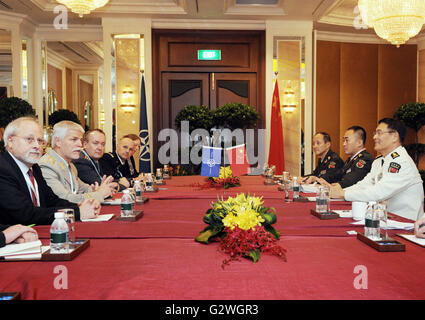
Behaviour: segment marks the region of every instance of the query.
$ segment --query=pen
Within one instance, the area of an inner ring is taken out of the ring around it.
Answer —
[[[30,224],[32,225],[28,225],[28,227],[33,227],[37,224]]]

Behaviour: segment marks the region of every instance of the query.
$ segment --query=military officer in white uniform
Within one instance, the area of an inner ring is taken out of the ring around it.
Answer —
[[[409,219],[416,220],[420,218],[424,213],[424,193],[422,181],[416,165],[402,145],[405,136],[406,130],[404,126],[399,120],[385,118],[379,121],[378,126],[374,134],[375,150],[381,155],[372,164],[371,171],[367,174],[365,178],[353,186],[343,189],[338,185],[331,186],[331,197],[336,198],[344,198],[348,201],[381,201],[386,200],[388,211]]]

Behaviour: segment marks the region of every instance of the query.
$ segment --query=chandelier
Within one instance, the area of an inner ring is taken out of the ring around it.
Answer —
[[[425,0],[359,0],[358,5],[363,22],[369,26],[374,28],[378,36],[390,42],[398,47],[419,33],[425,21]]]
[[[62,4],[69,8],[72,12],[77,13],[81,18],[85,14],[89,14],[90,12],[107,4],[109,0],[56,0],[57,2]]]

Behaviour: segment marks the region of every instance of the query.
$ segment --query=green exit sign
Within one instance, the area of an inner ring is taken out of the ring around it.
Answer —
[[[198,50],[198,60],[221,60],[221,50]]]

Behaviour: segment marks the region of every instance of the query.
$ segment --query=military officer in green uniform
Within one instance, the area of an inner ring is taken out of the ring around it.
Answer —
[[[319,132],[314,135],[313,140],[313,149],[315,153],[318,158],[318,164],[316,168],[312,174],[306,176],[301,178],[299,182],[309,184],[314,182],[321,178],[325,180],[330,183],[338,181],[339,176],[344,163],[342,159],[336,153],[331,150],[331,139],[329,134],[325,132]]]

